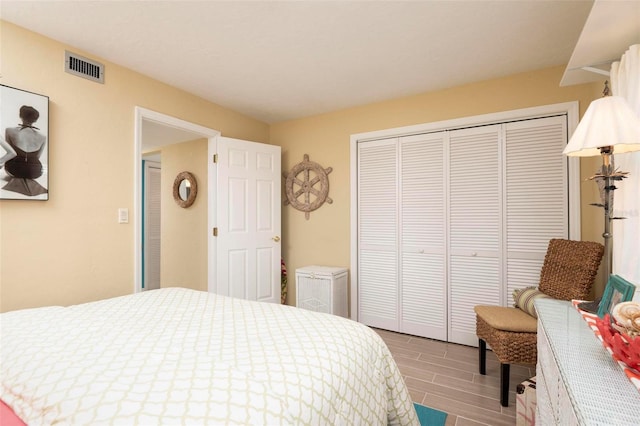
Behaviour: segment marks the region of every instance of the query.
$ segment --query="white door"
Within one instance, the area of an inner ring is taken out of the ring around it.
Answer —
[[[280,303],[281,259],[281,147],[222,137],[217,137],[217,186],[218,190],[216,207],[217,229],[217,251],[215,292],[223,295],[258,301]]]
[[[400,153],[399,166],[401,208],[399,233],[400,237],[400,303],[401,309],[399,331],[420,336],[442,340],[447,340],[447,318],[446,267],[447,263],[446,238],[446,189],[447,181],[445,177],[445,131],[426,134],[402,137],[399,140]]]
[[[371,326],[442,340],[447,340],[446,246],[445,181],[444,159],[445,153],[444,132],[433,133],[358,143],[358,245],[359,249],[358,280],[359,321]]]
[[[476,344],[474,305],[501,305],[501,286],[502,210],[501,191],[503,179],[502,170],[501,125],[494,125],[450,131],[449,180],[450,184],[448,212],[449,216],[449,323],[448,340],[451,342],[472,345]]]
[[[553,238],[569,238],[568,186],[553,183],[568,181],[567,160],[561,153],[567,142],[567,121],[565,116],[551,117],[505,124],[505,155],[506,163],[503,189],[506,219],[505,223],[506,279],[502,280],[509,285],[503,294],[505,299],[503,306],[513,305],[512,295],[513,290],[537,284],[549,241]]]
[[[161,169],[160,163],[148,161],[144,161],[144,183],[143,187],[144,199],[144,233],[143,248],[144,256],[143,260],[144,264],[144,270],[143,290],[160,289],[161,267]]]
[[[397,138],[365,142],[358,144],[358,218],[358,320],[367,325],[398,332],[399,293],[398,286],[398,179],[397,161],[398,155]]]

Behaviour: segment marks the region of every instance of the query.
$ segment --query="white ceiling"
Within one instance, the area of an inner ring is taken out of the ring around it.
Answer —
[[[591,1],[303,1],[22,1],[1,0],[0,11],[2,19],[70,45],[92,59],[113,62],[265,122],[273,123],[508,75],[568,63],[592,5]]]
[[[154,121],[143,119],[141,133],[142,136],[141,147],[143,153],[165,146],[194,140],[202,138],[204,137],[202,135],[156,122]],[[155,159],[154,161],[159,161],[159,159]]]

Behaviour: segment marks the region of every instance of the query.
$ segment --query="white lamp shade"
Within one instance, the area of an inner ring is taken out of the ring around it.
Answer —
[[[615,154],[640,150],[640,120],[629,106],[624,98],[617,96],[606,96],[592,102],[588,108],[563,152],[569,156],[600,156],[600,147],[609,146],[614,146],[613,153]]]

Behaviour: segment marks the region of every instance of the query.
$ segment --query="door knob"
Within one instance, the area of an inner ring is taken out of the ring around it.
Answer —
[[[280,237],[279,236],[276,236],[272,237],[272,240],[276,242],[279,242],[280,241]]]

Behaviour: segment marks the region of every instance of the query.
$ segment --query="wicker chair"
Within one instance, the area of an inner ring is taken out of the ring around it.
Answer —
[[[501,364],[500,377],[500,401],[502,406],[508,406],[508,399],[510,364],[535,364],[537,359],[537,319],[517,308],[493,306],[475,306],[476,318],[476,333],[479,339],[479,366],[480,374],[486,374],[486,346],[488,342]],[[601,244],[593,242],[552,239],[549,244],[541,272],[538,289],[550,297],[563,300],[582,299],[588,298],[602,258],[604,248]]]

